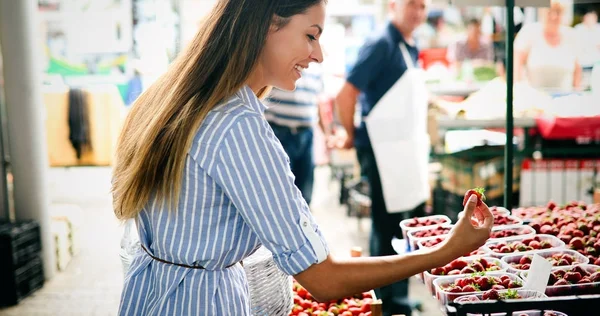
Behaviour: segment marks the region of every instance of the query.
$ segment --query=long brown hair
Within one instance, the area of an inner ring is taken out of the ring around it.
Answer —
[[[136,217],[152,196],[162,201],[167,199],[169,207],[177,208],[186,155],[196,131],[209,112],[222,101],[231,96],[243,86],[256,66],[271,27],[283,28],[293,15],[304,13],[309,8],[326,0],[219,0],[188,47],[172,64],[167,72],[136,100],[126,120],[118,142],[112,188],[114,212],[118,218],[123,220]],[[261,98],[268,89],[263,89],[257,94]]]

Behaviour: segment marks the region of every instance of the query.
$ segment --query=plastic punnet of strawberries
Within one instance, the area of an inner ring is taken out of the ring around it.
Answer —
[[[513,243],[500,242],[490,245],[489,248],[493,251],[497,253],[506,253],[521,252],[546,249],[552,248],[552,244],[550,242],[542,240],[542,238],[538,236],[532,236],[534,237],[524,239],[521,241],[511,242]]]
[[[421,227],[437,225],[444,224],[448,221],[444,218],[427,217],[423,218],[415,217],[413,219],[407,222],[406,221],[406,226],[412,228],[417,227]]]
[[[513,227],[515,228],[497,230],[493,230],[490,234],[490,238],[503,238],[516,236],[529,234],[534,232],[529,229],[528,229],[521,227]]]
[[[447,238],[445,237],[438,237],[433,239],[424,241],[421,244],[423,247],[428,248],[434,247],[442,242]],[[480,248],[476,250],[475,250],[468,254],[465,254],[464,257],[474,256],[486,254],[486,250],[482,249],[484,248]]]
[[[332,316],[336,315],[343,316],[371,316],[371,303],[373,303],[373,298],[370,292],[366,292],[347,298],[326,303],[318,303],[307,290],[295,280],[293,281],[294,299],[294,305],[289,315],[292,316]]]
[[[474,260],[469,263],[465,259],[459,258],[442,267],[435,268],[430,271],[431,274],[436,275],[451,275],[468,274],[472,274],[477,272],[492,271],[498,271],[502,269],[498,264],[490,259],[483,258],[479,258]]]
[[[577,259],[569,254],[556,253],[546,258],[553,266],[567,266],[577,264]],[[519,260],[519,262],[514,262],[510,263],[513,268],[521,270],[529,270],[533,257],[532,255],[523,255]]]
[[[445,291],[452,293],[468,293],[486,291],[491,289],[498,290],[521,288],[522,286],[522,282],[516,280],[512,280],[508,275],[496,276],[488,276],[483,273],[479,273],[457,279],[452,283],[441,288]]]

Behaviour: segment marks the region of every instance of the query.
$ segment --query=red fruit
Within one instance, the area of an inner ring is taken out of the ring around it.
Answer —
[[[463,293],[468,292],[474,292],[478,291],[474,285],[470,284],[467,285],[462,288],[462,291]]]
[[[552,244],[550,242],[546,241],[542,241],[540,244],[540,249],[547,249],[552,247]]]
[[[541,242],[536,241],[532,241],[533,242],[529,243],[529,246],[533,248],[534,250],[538,250],[542,248],[542,247],[540,243]]]
[[[481,272],[486,270],[485,269],[481,263],[476,261],[475,261],[471,263],[471,267],[477,272]]]
[[[571,270],[571,272],[577,272],[581,274],[582,276],[586,276],[590,274],[586,272],[582,267],[578,265],[579,266],[574,266]]]
[[[529,225],[537,232],[535,233],[540,233],[541,229],[541,225],[538,223],[533,223]]]
[[[485,258],[482,258],[478,260],[480,262],[484,269],[487,269],[490,265]],[[492,265],[494,265],[493,262]]]
[[[542,227],[541,225],[540,232],[542,234],[551,234],[552,230],[552,226],[550,225],[543,225]]]
[[[567,244],[569,244],[569,243],[572,238],[572,236],[570,235],[558,235],[557,237],[562,241]]]
[[[461,274],[461,271],[460,271],[456,269],[454,269],[447,273],[447,275],[457,275]]]
[[[467,266],[468,267],[464,267],[460,272],[462,274],[469,274],[477,272],[477,271],[472,268]]]
[[[589,278],[591,282],[600,282],[600,271],[599,271],[597,272],[596,272],[590,275]]]
[[[431,270],[431,274],[436,275],[445,275],[446,273],[445,269],[442,267],[437,267],[439,268],[435,268]]]
[[[485,189],[483,188],[477,188],[469,190],[465,193],[465,195],[463,201],[463,206],[465,206],[469,199],[471,195],[476,195],[477,197],[477,206],[481,206],[483,201],[485,200],[485,196],[484,193]]]
[[[522,283],[519,281],[510,281],[507,287],[508,288],[518,288],[522,287]]]
[[[468,263],[464,260],[460,259],[456,259],[450,263],[450,267],[451,265],[452,269],[456,269],[460,270],[468,266]]]
[[[463,290],[459,287],[453,286],[451,287],[446,289],[447,292],[454,293],[461,293],[462,291]]]
[[[595,260],[593,264],[596,265],[600,265],[600,258],[599,258]]]
[[[500,253],[511,253],[512,251],[512,249],[507,246],[502,246],[500,249]]]
[[[579,272],[567,272],[563,278],[572,283],[577,283],[580,279],[581,281],[582,276]]]
[[[580,284],[591,283],[590,279],[588,278],[590,277],[584,277],[576,283]]]
[[[574,230],[572,234],[573,237],[581,237],[585,236],[584,232],[581,232],[583,231],[576,229],[578,230]]]
[[[497,290],[491,289],[491,290],[484,292],[482,296],[483,300],[496,300],[499,298],[499,294],[498,294]]]
[[[553,286],[557,286],[570,285],[570,284],[567,280],[563,279],[558,279],[553,285]]]
[[[491,280],[487,277],[481,277],[476,283],[480,290],[485,290],[483,291],[490,289],[492,284]]]
[[[572,264],[574,260],[574,259],[571,255],[567,254],[563,254],[560,258],[565,260],[570,264]]]
[[[529,270],[530,268],[530,264],[526,263],[524,264],[522,264],[520,268],[522,270]]]
[[[497,290],[503,290],[506,288],[503,285],[499,284],[494,284],[492,287],[492,289]]]

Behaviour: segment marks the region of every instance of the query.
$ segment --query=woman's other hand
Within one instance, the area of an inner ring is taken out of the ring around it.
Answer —
[[[458,257],[476,250],[483,245],[489,238],[494,221],[493,215],[485,203],[482,203],[477,207],[477,195],[471,195],[464,209],[464,216],[460,218],[452,230],[445,246],[457,257]]]

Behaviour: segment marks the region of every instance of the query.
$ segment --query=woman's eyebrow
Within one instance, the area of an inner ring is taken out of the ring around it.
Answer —
[[[323,29],[319,24],[315,24],[310,27],[315,27],[319,30],[319,34],[322,34],[323,30]]]

